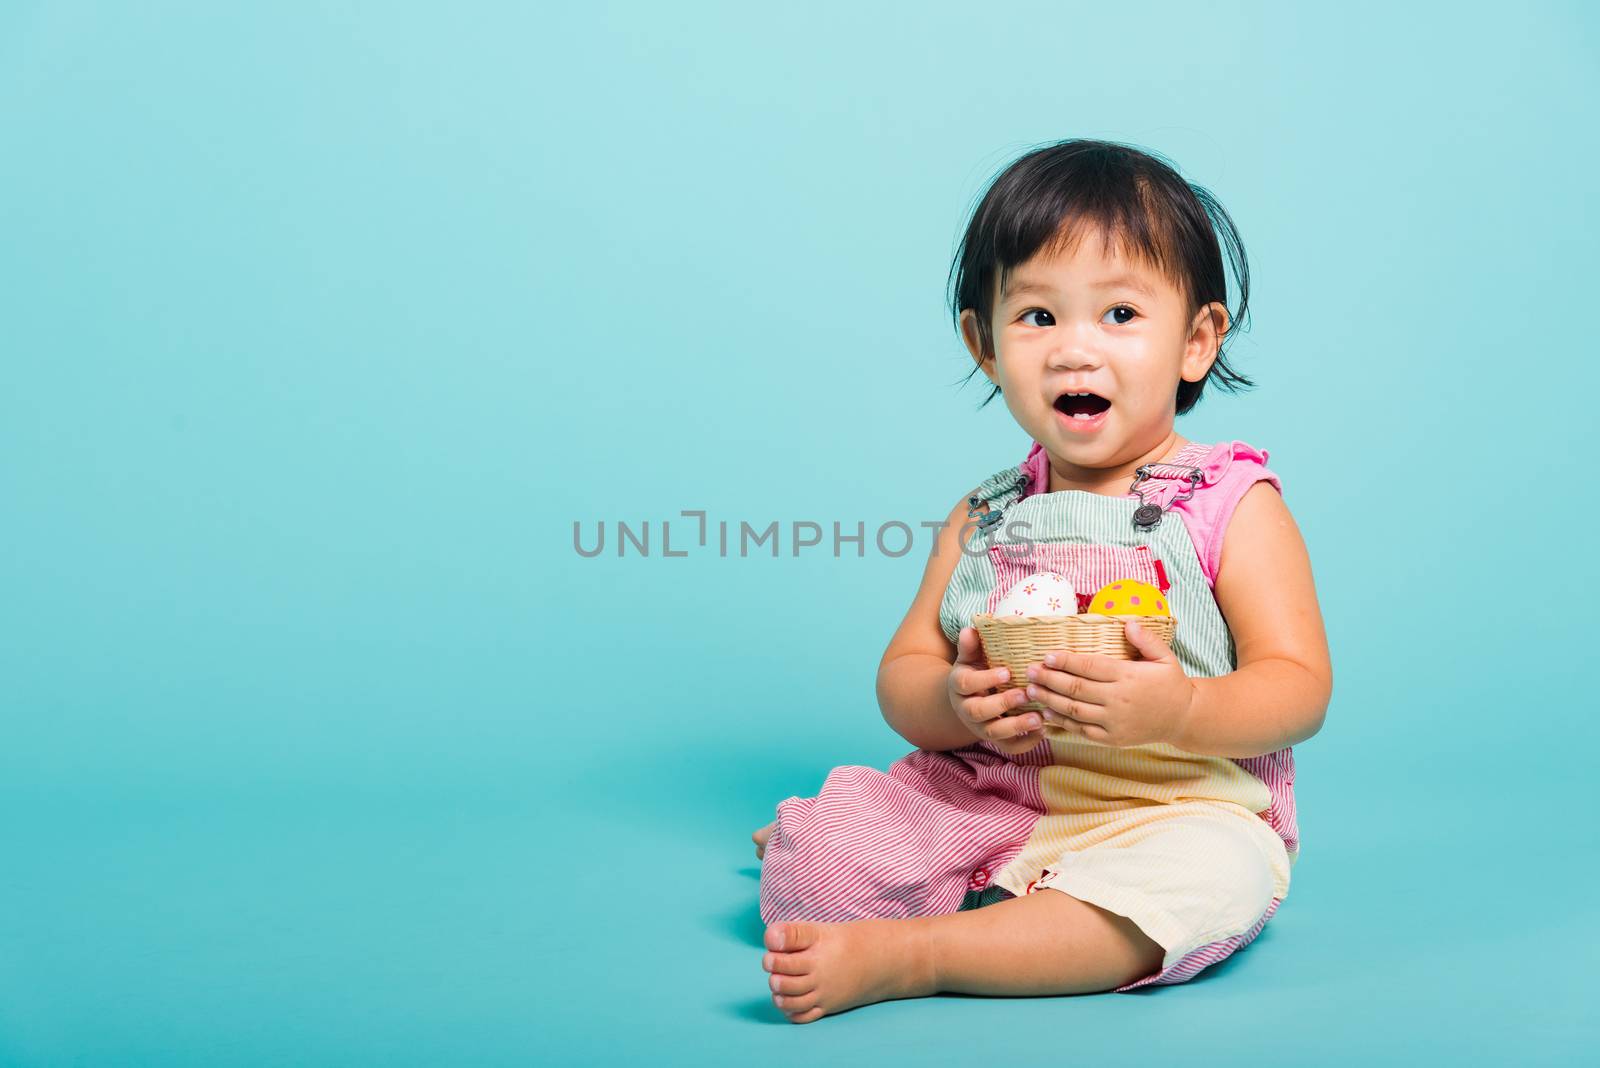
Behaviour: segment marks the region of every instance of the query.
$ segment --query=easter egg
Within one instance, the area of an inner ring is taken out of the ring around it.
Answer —
[[[997,616],[1026,615],[1077,615],[1077,596],[1070,581],[1062,573],[1046,571],[1030,574],[1012,586],[995,608],[993,614]]]
[[[1164,594],[1157,588],[1145,583],[1130,579],[1118,579],[1104,586],[1094,596],[1086,612],[1107,615],[1166,616],[1171,614],[1170,607]]]

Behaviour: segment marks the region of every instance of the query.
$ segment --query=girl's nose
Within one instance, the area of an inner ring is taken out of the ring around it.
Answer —
[[[1048,363],[1051,368],[1065,370],[1093,369],[1100,365],[1102,359],[1092,351],[1082,346],[1070,346],[1064,345],[1058,347],[1051,353]]]

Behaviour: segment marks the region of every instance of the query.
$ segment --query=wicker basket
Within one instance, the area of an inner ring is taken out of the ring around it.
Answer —
[[[1132,620],[1170,644],[1176,631],[1176,619],[1171,616],[1151,616],[1088,614],[1052,616],[1023,615],[997,616],[979,612],[972,617],[972,624],[978,631],[990,667],[1006,666],[1010,671],[1011,680],[1003,689],[1027,686],[1027,666],[1041,664],[1046,653],[1062,650],[1070,652],[1099,654],[1121,659],[1138,659],[1137,651],[1126,638],[1126,624]],[[1037,701],[1026,701],[1006,714],[1013,715],[1029,710],[1043,711],[1046,707]]]

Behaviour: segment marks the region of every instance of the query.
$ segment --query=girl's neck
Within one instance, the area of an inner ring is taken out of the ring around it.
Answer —
[[[1080,491],[1114,497],[1127,496],[1138,468],[1146,464],[1171,462],[1190,441],[1173,431],[1160,443],[1136,459],[1108,468],[1084,468],[1065,463],[1048,453],[1050,470],[1048,493],[1069,490]]]

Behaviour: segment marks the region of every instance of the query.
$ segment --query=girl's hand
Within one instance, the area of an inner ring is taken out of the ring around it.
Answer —
[[[1142,659],[1130,661],[1101,655],[1057,651],[1046,656],[1044,667],[1030,666],[1027,696],[1054,710],[1045,714],[1047,722],[1089,739],[1121,748],[1153,742],[1171,742],[1181,735],[1195,700],[1196,687],[1182,668],[1169,645],[1131,620],[1124,632]]]
[[[979,739],[990,743],[1006,755],[1017,755],[1033,750],[1044,738],[1040,712],[1032,711],[1012,717],[1003,714],[1028,700],[1021,688],[1006,689],[996,694],[987,693],[991,688],[1004,686],[1010,681],[1008,668],[988,668],[976,628],[964,627],[958,635],[957,658],[948,676],[947,690],[951,706],[962,723]]]

